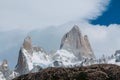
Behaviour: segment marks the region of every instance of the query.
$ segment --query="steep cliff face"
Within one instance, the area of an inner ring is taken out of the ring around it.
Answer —
[[[23,74],[25,74],[29,72],[29,66],[27,62],[27,60],[29,57],[29,61],[32,62],[31,59],[30,55],[31,57],[33,53],[32,43],[31,39],[28,35],[24,40],[23,44],[19,52],[18,62],[16,66],[16,71],[20,73],[21,74],[25,73]],[[26,57],[27,55],[28,57]]]
[[[82,35],[82,34],[78,26],[76,25],[74,26],[73,27],[69,32],[64,35],[61,41],[60,49],[64,49],[69,51],[73,53],[74,53],[74,55],[78,57],[80,60],[85,57],[86,58],[94,58],[94,54],[92,50],[91,46],[88,39],[87,35],[83,36]]]
[[[32,41],[30,36],[27,36],[24,40],[22,48],[26,50],[27,50],[28,53],[32,55],[33,51]]]
[[[21,48],[19,52],[18,63],[17,63],[15,71],[21,74],[25,74],[29,72],[29,70],[27,60],[23,51],[25,49]],[[30,56],[30,54],[28,54],[29,56]],[[31,57],[29,57],[27,57],[29,58]],[[30,60],[32,59],[28,59]]]
[[[15,71],[19,73],[21,75],[22,74],[26,74],[30,72],[31,72],[32,69],[34,69],[34,67],[37,68],[35,67],[43,61],[43,63],[48,61],[48,57],[44,50],[41,48],[37,46],[33,46],[32,43],[32,41],[30,37],[28,35],[24,40],[23,44],[19,52],[18,62],[17,63]]]
[[[87,51],[90,55],[90,57],[95,57],[94,54],[94,53],[91,46],[87,35],[85,35],[84,38],[86,44],[87,50]]]

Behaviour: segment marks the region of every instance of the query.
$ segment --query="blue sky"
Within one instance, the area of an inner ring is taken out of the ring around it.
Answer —
[[[120,47],[120,37],[118,37],[120,34],[120,9],[119,11],[120,4],[119,6],[120,2],[119,0],[62,0],[58,1],[54,0],[49,1],[49,0],[20,0],[21,1],[15,0],[0,0],[0,61],[4,60],[2,59],[7,59],[9,62],[11,68],[14,68],[16,64],[19,51],[19,50],[22,45],[24,38],[29,34],[32,38],[33,44],[36,45],[43,47],[45,50],[49,51],[55,49],[59,49],[60,41],[63,35],[72,28],[73,25],[78,24],[83,34],[87,34],[88,35],[95,54],[97,58],[103,54],[108,55],[114,54],[115,50],[119,49]]]
[[[120,0],[111,0],[111,1],[107,9],[101,16],[96,19],[91,21],[92,24],[96,24],[105,25],[116,24],[120,24]]]

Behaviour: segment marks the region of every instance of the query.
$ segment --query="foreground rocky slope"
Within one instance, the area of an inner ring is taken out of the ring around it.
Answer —
[[[34,73],[23,75],[12,80],[120,80],[120,66],[109,64],[95,64],[97,65],[93,65],[85,67],[81,67],[67,68],[59,68],[61,67],[55,68],[56,67],[52,68],[48,68],[40,71],[41,72]]]

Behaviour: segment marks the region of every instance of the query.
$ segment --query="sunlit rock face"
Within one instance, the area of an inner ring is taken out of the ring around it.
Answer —
[[[88,38],[87,35],[83,36],[78,26],[76,25],[74,26],[73,27],[69,32],[64,35],[61,41],[60,49],[64,49],[69,51],[73,53],[74,53],[74,55],[78,57],[80,60],[84,58],[94,58],[94,54],[92,49]]]
[[[24,40],[22,48],[26,49],[31,55],[33,53],[33,49],[31,37],[27,36]]]

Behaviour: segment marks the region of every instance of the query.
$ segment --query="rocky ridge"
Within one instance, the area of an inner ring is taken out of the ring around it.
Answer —
[[[95,64],[97,65],[93,65],[84,67],[81,67],[68,68],[58,67],[60,68],[53,67],[42,70],[40,72],[29,74],[23,75],[12,80],[49,80],[47,79],[52,80],[120,80],[120,66],[109,64]]]

